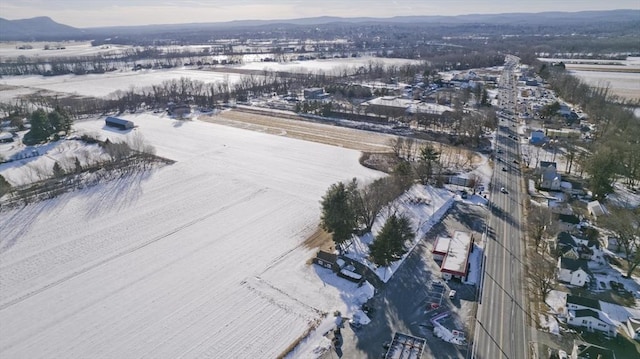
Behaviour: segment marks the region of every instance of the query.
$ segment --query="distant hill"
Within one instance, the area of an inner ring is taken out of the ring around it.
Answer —
[[[319,25],[335,23],[356,24],[360,23],[409,24],[415,23],[430,24],[474,24],[481,23],[504,24],[547,24],[558,22],[581,23],[595,21],[617,22],[622,21],[636,21],[640,23],[640,10],[610,10],[605,11],[557,12],[525,13],[477,14],[450,16],[399,16],[387,18],[359,17],[343,17],[327,16],[307,18],[272,20],[237,20],[225,22],[202,23],[165,24],[138,26],[127,26],[92,28],[85,28],[89,32],[99,32],[103,30],[118,30],[129,31],[133,30],[156,31],[187,30],[201,28],[228,28],[249,27],[271,25]]]
[[[331,24],[400,24],[463,25],[482,24],[523,26],[540,25],[552,26],[557,25],[567,25],[580,26],[598,23],[628,23],[637,24],[640,28],[640,10],[611,10],[605,11],[557,12],[486,14],[476,14],[453,16],[402,16],[387,18],[355,17],[351,18],[327,16],[308,18],[273,20],[241,20],[225,22],[203,23],[168,24],[137,26],[119,26],[79,29],[58,23],[47,17],[38,17],[30,19],[16,20],[8,20],[0,18],[0,41],[13,40],[73,40],[97,38],[107,35],[112,36],[138,34],[167,34],[173,32],[187,31],[220,30],[246,28],[261,26],[309,26]]]
[[[0,41],[23,40],[35,41],[44,40],[53,40],[74,39],[82,36],[83,30],[55,22],[50,17],[35,17],[35,18],[15,20],[8,20],[0,17]]]

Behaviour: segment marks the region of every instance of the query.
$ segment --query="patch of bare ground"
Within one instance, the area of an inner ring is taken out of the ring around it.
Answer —
[[[397,157],[392,153],[379,153],[363,152],[359,160],[360,164],[365,167],[387,173],[390,173],[394,167],[398,162]]]
[[[387,172],[389,167],[385,168],[389,154],[393,150],[390,146],[391,140],[398,137],[394,135],[339,126],[305,120],[294,114],[271,114],[263,111],[244,108],[238,108],[224,111],[216,115],[200,116],[200,120],[212,123],[276,135],[352,149],[361,151],[370,154],[362,156],[369,162],[360,162],[365,166]],[[482,157],[470,150],[441,143],[417,138],[420,144],[431,143],[441,154],[441,159],[446,162],[459,164],[466,163],[465,168],[477,166],[482,163]]]
[[[304,246],[310,249],[316,249],[328,252],[333,252],[334,248],[333,245],[334,245],[331,234],[322,229],[319,225],[315,232],[308,237],[303,243]],[[311,264],[312,259],[307,260],[307,264]]]
[[[389,145],[390,139],[396,136],[380,133],[348,128],[296,119],[294,115],[269,115],[246,112],[239,110],[228,110],[216,115],[198,117],[203,121],[288,137],[362,151],[377,152],[383,152],[390,151]]]

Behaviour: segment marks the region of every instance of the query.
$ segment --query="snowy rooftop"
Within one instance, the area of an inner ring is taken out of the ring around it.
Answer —
[[[451,241],[451,237],[438,237],[436,240],[433,251],[434,253],[447,254]]]
[[[471,245],[471,237],[470,233],[461,231],[456,231],[452,239],[446,256],[443,261],[441,269],[444,272],[459,275],[465,275],[467,271],[467,266],[468,256]]]

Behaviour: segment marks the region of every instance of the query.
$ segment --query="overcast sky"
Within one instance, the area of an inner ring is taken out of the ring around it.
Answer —
[[[297,0],[147,0],[0,0],[0,17],[8,19],[19,19],[40,16],[48,16],[60,23],[80,28],[106,26],[212,22],[252,19],[286,19],[312,17],[325,15],[347,17],[388,17],[406,15],[453,15],[487,13],[570,11],[622,9],[640,9],[640,0],[464,0],[313,0],[309,1]]]

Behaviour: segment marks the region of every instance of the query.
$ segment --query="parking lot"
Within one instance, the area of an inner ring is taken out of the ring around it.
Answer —
[[[453,281],[445,282],[441,279],[438,265],[433,259],[431,252],[435,238],[439,235],[452,234],[456,229],[471,232],[476,240],[476,244],[480,244],[481,233],[484,226],[485,210],[478,206],[457,202],[446,216],[408,256],[400,268],[384,287],[380,288],[374,297],[366,304],[370,309],[371,323],[358,328],[352,328],[348,326],[341,330],[340,347],[325,354],[322,358],[381,358],[386,351],[384,344],[391,341],[395,332],[399,332],[427,339],[423,358],[466,358],[469,352],[472,326],[475,321],[476,295],[476,287]],[[434,325],[431,320],[437,316],[439,324],[466,337],[468,341],[463,345],[458,345],[447,342],[434,335]],[[455,297],[451,300],[448,295],[451,290],[457,291]]]

